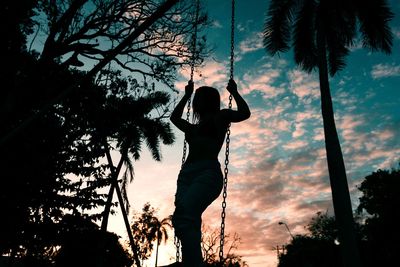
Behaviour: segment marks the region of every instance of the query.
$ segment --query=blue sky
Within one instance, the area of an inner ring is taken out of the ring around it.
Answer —
[[[241,93],[249,104],[253,114],[249,120],[232,126],[230,173],[228,189],[227,232],[240,234],[242,241],[237,252],[251,267],[267,267],[276,266],[276,252],[272,249],[289,241],[290,235],[282,225],[278,225],[279,220],[286,222],[293,234],[304,233],[304,227],[318,211],[332,213],[331,195],[327,172],[319,96],[319,85],[316,73],[310,74],[304,73],[295,66],[290,52],[273,58],[267,55],[263,49],[261,35],[264,17],[269,1],[255,0],[237,1],[236,15],[235,76]],[[359,194],[356,187],[364,177],[379,168],[387,169],[398,166],[400,159],[400,107],[400,1],[390,0],[395,17],[391,23],[395,39],[392,54],[371,53],[356,45],[347,59],[347,67],[331,79],[331,90],[333,98],[336,120],[345,160],[352,200],[356,208]],[[139,211],[148,200],[157,210],[160,217],[165,217],[173,212],[173,200],[182,152],[183,136],[174,128],[178,139],[173,146],[163,147],[163,162],[154,162],[145,152],[143,157],[135,166],[136,179],[129,187],[129,197],[134,210]],[[208,85],[219,88],[223,101],[227,103],[226,83],[229,72],[229,55],[230,1],[209,1],[203,1],[213,23],[206,33],[209,44],[216,48],[211,56],[195,74],[195,86]],[[212,227],[219,227],[221,207],[219,198],[203,215],[204,223]],[[160,264],[168,264],[175,255],[171,240],[167,246],[160,248]],[[112,218],[110,228],[125,237],[122,218],[119,213]],[[182,70],[175,87],[182,92],[189,75],[187,70]]]

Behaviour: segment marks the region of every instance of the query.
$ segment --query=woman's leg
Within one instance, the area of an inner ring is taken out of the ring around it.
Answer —
[[[190,183],[191,184],[185,183],[185,179],[178,180],[178,188],[175,203],[176,207],[173,218],[173,223],[176,234],[181,241],[182,245],[183,262],[185,267],[197,267],[202,263],[201,240],[201,215],[204,211],[220,194],[222,187],[222,174],[220,169],[211,169],[209,170],[204,170],[195,174]]]

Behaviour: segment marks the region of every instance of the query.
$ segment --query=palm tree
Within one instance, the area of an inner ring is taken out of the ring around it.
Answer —
[[[361,34],[363,46],[373,51],[391,52],[392,42],[393,37],[388,23],[392,19],[393,14],[385,0],[271,0],[264,30],[264,46],[271,55],[281,52],[286,52],[293,46],[295,62],[304,70],[310,72],[315,69],[319,72],[322,117],[323,121],[327,159],[335,216],[338,224],[343,260],[346,267],[360,267],[360,261],[354,231],[354,223],[351,203],[343,157],[335,124],[333,108],[329,84],[329,75],[333,76],[345,67],[345,58],[350,52],[349,48],[353,46],[358,30]]]
[[[157,266],[158,260],[158,252],[159,246],[163,240],[165,242],[169,239],[168,230],[172,228],[171,218],[172,216],[165,218],[160,221],[156,216],[156,210],[147,202],[144,206],[140,215],[138,214],[134,216],[134,221],[131,226],[132,231],[134,234],[134,241],[136,245],[139,249],[139,253],[142,260],[148,259],[152,253],[154,247],[152,242],[156,241],[156,257],[155,266]]]
[[[170,97],[166,92],[156,91],[154,86],[150,87],[146,83],[139,85],[137,81],[121,78],[120,72],[106,71],[106,82],[104,85],[110,94],[104,100],[98,99],[93,99],[95,111],[92,119],[93,129],[92,140],[102,143],[110,171],[110,187],[108,197],[105,206],[101,228],[105,232],[107,229],[108,219],[111,208],[114,190],[116,191],[121,210],[134,256],[137,265],[140,266],[138,251],[132,232],[130,228],[128,216],[129,206],[126,190],[128,185],[133,179],[133,165],[132,160],[139,160],[144,142],[150,151],[154,160],[161,161],[160,144],[162,143],[167,145],[172,144],[175,139],[169,124],[165,119]],[[111,153],[112,148],[121,155],[118,165],[115,166],[112,160]],[[118,183],[118,178],[123,165],[126,165],[126,170],[122,177],[122,189]]]
[[[165,119],[170,97],[166,92],[156,91],[154,86],[150,87],[145,82],[142,86],[135,81],[128,81],[120,76],[118,72],[112,72],[106,74],[111,86],[111,94],[104,105],[104,109],[99,111],[95,120],[98,137],[104,144],[106,154],[110,168],[114,173],[112,179],[115,180],[111,184],[107,202],[103,216],[102,229],[106,230],[114,190],[116,186],[115,182],[124,164],[126,168],[122,178],[122,194],[128,211],[129,209],[129,204],[126,192],[126,186],[133,180],[134,172],[132,160],[139,160],[144,142],[145,143],[155,161],[161,161],[160,145],[161,143],[168,145],[172,144],[174,140],[174,136],[169,124]],[[116,149],[121,155],[119,162],[115,167],[112,161],[110,153],[111,147],[110,143],[116,144]],[[130,83],[131,87],[126,86]]]
[[[170,216],[166,218],[165,218],[160,221],[159,221],[157,217],[153,217],[154,223],[156,230],[156,236],[157,240],[156,247],[156,252],[155,267],[157,267],[158,260],[158,256],[159,246],[160,245],[162,241],[167,242],[168,238],[169,240],[168,229],[172,229],[171,216]]]

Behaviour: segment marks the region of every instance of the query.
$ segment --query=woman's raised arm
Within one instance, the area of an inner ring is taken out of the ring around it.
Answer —
[[[190,123],[183,119],[182,120],[182,115],[186,104],[188,100],[191,96],[193,92],[194,88],[193,82],[189,81],[187,85],[185,87],[185,93],[181,100],[180,100],[171,114],[170,119],[173,124],[179,129],[185,133],[190,125]]]
[[[236,82],[232,79],[230,79],[227,86],[227,89],[235,100],[237,106],[237,110],[224,109],[222,112],[224,117],[224,118],[230,122],[238,122],[243,121],[249,118],[251,114],[250,110],[246,102],[238,92]]]

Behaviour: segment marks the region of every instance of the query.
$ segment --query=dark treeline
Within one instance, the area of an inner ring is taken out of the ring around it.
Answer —
[[[398,217],[396,213],[400,199],[400,168],[391,170],[379,170],[365,177],[364,181],[358,187],[362,194],[355,216],[356,220],[355,232],[356,232],[358,245],[360,249],[362,263],[364,267],[385,266],[396,266],[399,260],[398,251],[400,236],[400,232],[398,228]],[[296,235],[289,243],[284,246],[284,251],[279,257],[279,263],[278,267],[338,267],[343,266],[340,255],[337,224],[334,216],[330,216],[325,213],[318,212],[306,227],[309,233],[306,235]]]
[[[0,122],[1,183],[0,192],[0,255],[5,259],[12,259],[30,266],[131,266],[132,261],[131,251],[122,248],[115,234],[99,230],[98,224],[102,218],[113,171],[120,164],[121,188],[125,206],[129,209],[125,188],[133,178],[133,163],[140,158],[143,147],[147,147],[155,160],[161,160],[160,145],[173,143],[174,136],[166,118],[175,96],[173,85],[177,75],[177,69],[188,65],[192,59],[197,65],[206,54],[204,38],[199,37],[195,59],[191,58],[190,47],[193,30],[193,1],[184,1],[160,10],[159,5],[164,1],[66,0],[35,0],[17,1],[5,0],[0,3],[1,34],[2,38],[0,50],[3,68],[1,73]],[[112,152],[120,154],[120,163],[107,161],[106,156]],[[156,11],[160,12],[135,39],[139,29]],[[95,73],[90,73],[90,66],[102,64],[107,66]],[[206,15],[200,14],[199,31],[207,22]],[[117,203],[112,203],[114,211]]]

